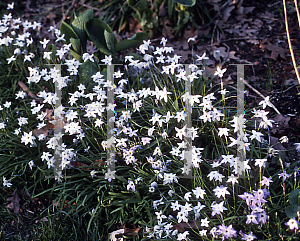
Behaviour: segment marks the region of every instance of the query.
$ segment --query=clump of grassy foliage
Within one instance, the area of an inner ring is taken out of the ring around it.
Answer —
[[[271,105],[268,98],[261,101],[261,107],[246,111],[241,115],[226,107],[228,102],[235,103],[236,93],[227,91],[222,81],[226,69],[217,68],[211,76],[204,75],[205,55],[198,56],[194,64],[182,65],[172,47],[167,47],[167,39],[162,39],[161,46],[154,49],[149,40],[140,45],[137,56],[125,56],[124,65],[111,65],[112,57],[106,55],[102,60],[89,53],[83,53],[81,61],[74,59],[70,52],[71,45],[66,44],[63,36],[58,29],[50,29],[57,36],[52,40],[42,39],[34,41],[31,37],[41,24],[16,19],[11,14],[4,15],[1,22],[0,133],[0,150],[1,202],[6,203],[0,210],[2,237],[6,238],[40,240],[109,240],[117,233],[127,239],[140,240],[255,240],[297,240],[299,236],[298,226],[299,216],[299,198],[298,161],[288,161],[270,145],[268,139],[272,122],[264,109]],[[236,146],[247,159],[242,162],[238,158]],[[215,78],[222,80],[216,85]],[[112,122],[113,132],[109,132]]]

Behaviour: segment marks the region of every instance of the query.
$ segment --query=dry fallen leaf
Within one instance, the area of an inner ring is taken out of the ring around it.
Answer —
[[[134,229],[126,228],[125,227],[124,234],[126,236],[133,236],[137,235],[141,228],[139,227]]]
[[[190,38],[195,38],[193,37],[198,36],[198,29],[194,30],[195,29],[185,29],[184,31],[184,35],[183,35],[186,40],[188,40]],[[197,37],[195,42],[196,43],[197,41]]]
[[[20,199],[17,192],[17,189],[14,189],[16,190],[12,193],[12,197],[7,198],[7,201],[11,201],[10,203],[6,205],[6,207],[13,210],[15,214],[16,213],[19,213],[20,209]]]
[[[174,39],[174,34],[172,33],[174,33],[172,25],[170,21],[171,20],[166,19],[168,18],[166,16],[163,20],[163,33],[162,31],[163,36],[167,38],[168,39]]]
[[[224,11],[223,10],[222,17],[225,22],[227,22],[230,16],[233,9],[235,9],[235,6],[231,6],[227,7]]]
[[[185,232],[185,229],[190,229],[199,230],[200,228],[200,223],[196,221],[195,221],[191,223],[181,223],[174,225],[172,229],[174,229],[172,230],[176,229],[180,232]]]
[[[284,85],[291,85],[289,84],[295,85],[299,85],[299,83],[297,79],[289,79],[284,81]]]
[[[44,217],[40,220],[35,220],[35,223],[37,223],[41,221],[43,222],[47,222],[49,220],[45,217]]]
[[[125,230],[126,229],[121,229],[114,231],[111,233],[109,233],[110,237],[110,240],[113,241],[117,241],[116,235],[123,235]]]
[[[123,38],[123,37],[119,35],[117,31],[113,31],[114,34],[118,42],[124,39]],[[97,48],[96,47],[96,49],[97,49]]]
[[[95,161],[89,165],[82,163],[78,161],[70,161],[70,163],[73,167],[78,168],[85,166],[96,166],[100,167],[107,164],[104,162],[103,161],[103,160],[100,159]],[[93,168],[82,168],[80,169],[90,170]]]
[[[211,68],[206,66],[203,72],[204,77],[207,78],[209,77],[212,78],[214,77],[215,68]]]
[[[112,232],[111,234],[110,232],[110,240],[115,241],[119,240],[123,240],[122,236],[124,235],[125,236],[136,236],[140,230],[141,229],[140,227],[131,229],[125,227],[124,229],[120,229]]]
[[[284,129],[289,128],[289,126],[288,122],[289,122],[291,118],[288,116],[284,117],[282,114],[276,114],[275,118],[273,118],[273,119],[277,124],[275,129],[279,129],[280,130]]]
[[[166,16],[168,12],[167,7],[166,9],[165,4],[161,4],[161,7],[160,5],[158,16],[161,18]]]
[[[255,8],[256,7],[244,7],[243,11],[244,9],[243,13],[244,11],[244,15],[245,14],[251,13]]]
[[[260,18],[261,18],[265,19],[267,23],[273,23],[274,25],[274,21],[278,19],[274,18],[274,14],[270,12],[266,12],[266,11],[260,14]]]
[[[286,153],[286,149],[280,142],[278,138],[271,136],[270,137],[270,145],[272,145],[274,149],[279,151],[280,154],[284,157]]]
[[[46,112],[45,110],[46,115],[44,119],[47,123],[43,128],[39,129],[37,129],[37,128],[33,130],[33,134],[37,137],[41,134],[44,134],[46,137],[49,131],[49,130],[53,130],[55,127],[54,122],[53,109],[50,109],[46,108]],[[63,131],[65,130],[63,129],[67,122],[67,120],[65,119],[62,121],[60,121],[61,125],[62,132]]]
[[[182,57],[181,58],[180,60],[183,62],[190,60],[190,58],[193,56],[188,52],[190,51],[187,51],[176,49],[176,54]],[[178,42],[179,44],[179,41]]]
[[[255,28],[260,29],[262,27],[263,23],[264,22],[259,19],[255,19],[252,23],[253,23],[253,27],[257,27]]]
[[[49,14],[45,17],[51,20],[55,19],[57,17],[56,14],[52,13]]]
[[[55,111],[53,109],[49,109],[47,107],[45,113],[46,111],[46,115],[44,119],[48,121],[50,121],[54,119],[53,112]]]
[[[255,39],[248,39],[247,42],[249,42],[249,43],[258,45],[259,44],[259,40]]]
[[[210,33],[212,29],[211,26],[207,26],[203,27],[204,26],[198,26],[198,37],[201,38],[199,37],[204,37],[208,35],[210,34],[208,33]],[[219,26],[219,21],[218,24]]]
[[[189,43],[186,41],[188,40],[183,37],[182,36],[179,40],[180,44],[179,44],[184,51],[188,50],[189,48]]]
[[[235,55],[235,51],[229,51],[229,49],[224,47],[218,47],[214,46],[212,47],[208,47],[208,52],[209,50],[210,54],[214,56],[217,61],[221,61],[220,56],[222,59],[222,61],[230,59],[240,59],[237,57],[233,55]]]
[[[33,134],[37,137],[42,134],[45,134],[43,135],[47,136],[49,131],[50,130],[55,128],[55,126],[49,122],[47,122],[47,125],[40,129],[37,129],[37,128],[33,130]]]
[[[39,99],[34,93],[30,91],[26,85],[21,81],[18,81],[18,83],[22,90],[26,92],[29,96],[37,100],[39,100]]]
[[[139,23],[136,19],[132,19],[134,20],[129,21],[130,31],[131,33],[135,33],[142,32],[142,31],[141,27]]]
[[[286,60],[286,58],[285,54],[289,52],[289,50],[281,48],[281,47],[272,44],[267,40],[269,39],[265,39],[260,45],[260,46],[262,49],[262,50],[266,49],[271,51],[271,55],[270,58],[277,60],[279,56],[284,59]]]
[[[231,77],[231,75],[230,75],[226,78],[222,79],[223,84],[224,86],[227,85],[235,83],[234,82]],[[220,78],[216,78],[217,83],[222,81],[221,80]]]

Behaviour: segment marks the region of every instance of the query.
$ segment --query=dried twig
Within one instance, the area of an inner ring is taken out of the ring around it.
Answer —
[[[295,8],[296,8],[297,16],[299,27],[300,29],[300,19],[298,5],[296,0],[294,0]]]
[[[233,41],[242,40],[250,40],[254,38],[248,37],[237,37],[235,38],[230,38],[222,40],[220,41],[223,42]]]
[[[63,16],[61,20],[57,23],[57,26],[60,26],[63,20],[64,21],[65,20],[69,13],[69,12],[73,7],[75,3],[75,0],[73,0],[71,4],[67,10],[65,14],[63,11],[63,5],[62,8],[62,12]]]
[[[281,92],[284,93],[293,88],[298,85],[293,85],[291,86],[285,90]]]
[[[100,10],[98,9],[100,8],[92,7],[84,3],[81,3],[80,1],[79,5],[89,8],[91,8],[96,11]]]
[[[233,86],[229,85],[228,86],[228,87],[233,89],[237,91],[237,88]],[[250,95],[252,94],[248,94],[246,95],[256,99],[257,97],[258,96]]]
[[[285,22],[287,38],[288,38],[288,43],[291,55],[294,68],[299,83],[300,85],[300,79],[299,72],[298,72],[296,64],[294,55],[291,43],[289,32],[287,18],[286,4],[285,0],[283,0],[284,11],[285,17]],[[296,2],[295,1],[296,9],[298,9],[297,6]],[[297,16],[299,16],[298,11],[297,12]],[[300,22],[299,22],[299,26],[300,26]],[[299,21],[299,18],[298,20]]]
[[[212,35],[211,40],[211,47],[213,44],[213,39],[216,28],[217,25],[219,20],[216,20],[216,22],[214,26]]]
[[[230,48],[227,44],[223,43],[223,45],[227,47],[227,55],[225,60],[224,61],[224,62],[228,60],[230,55]]]
[[[266,98],[266,97],[253,87],[245,80],[244,79],[244,83],[251,89],[260,96],[264,99]],[[274,105],[274,104],[270,102],[272,107],[276,112],[277,114],[281,114],[278,110]]]

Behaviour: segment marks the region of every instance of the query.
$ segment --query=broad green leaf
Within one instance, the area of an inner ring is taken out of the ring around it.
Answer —
[[[70,38],[70,41],[72,44],[73,49],[77,54],[82,55],[82,50],[81,52],[82,47],[81,49],[80,39],[78,39]]]
[[[146,9],[147,9],[148,2],[146,1],[148,0],[127,0],[127,4],[135,10],[135,11],[139,11],[140,12]]]
[[[299,209],[297,207],[289,206],[285,208],[285,212],[286,214],[289,218],[293,218],[297,216],[297,212]]]
[[[126,1],[129,6],[134,6],[136,4],[136,0],[128,0]]]
[[[73,28],[69,25],[63,21],[62,22],[60,28],[61,33],[64,34],[65,34],[65,38],[68,43],[70,40],[70,38],[78,39],[79,38]]]
[[[76,52],[71,49],[70,50],[70,51],[73,57],[77,60],[81,62],[82,60],[82,59],[81,55],[77,54]]]
[[[141,14],[137,11],[136,12],[131,14],[135,20],[136,19],[139,23],[142,19]]]
[[[97,48],[99,51],[107,55],[113,55],[112,53],[107,47],[104,34],[104,30],[105,30],[112,33],[112,31],[108,25],[99,19],[92,19],[86,23],[86,32],[89,37],[93,43]]]
[[[131,15],[140,22],[142,21],[142,15],[147,9],[148,11],[147,4],[148,6],[148,1],[146,0],[127,0],[128,5],[136,12]]]
[[[99,26],[103,29],[111,33],[113,33],[113,32],[109,25],[103,21],[99,19],[94,19],[98,21],[96,21],[97,26]]]
[[[127,49],[136,47],[142,44],[144,39],[145,40],[148,39],[148,33],[137,33],[129,39],[119,41],[116,45],[116,52],[121,51]]]
[[[141,43],[142,45],[142,41],[138,40],[123,40],[119,41],[116,45],[116,52],[117,52],[131,48],[133,48],[140,45]]]
[[[126,56],[133,56],[135,60],[136,59],[139,59],[141,57],[137,54],[132,52],[128,52],[127,51]]]
[[[104,35],[107,47],[114,55],[115,51],[115,45],[117,40],[116,39],[114,33],[111,33],[106,30],[104,30]]]
[[[182,5],[191,7],[195,5],[196,1],[197,0],[173,0],[173,1]]]
[[[300,206],[300,189],[296,189],[292,191],[289,196],[289,201],[292,206]]]
[[[85,30],[85,26],[88,21],[93,18],[93,10],[94,9],[90,8],[78,16],[71,24],[74,30],[80,39],[83,50],[84,51],[86,51],[86,47],[87,35]]]
[[[178,100],[175,100],[174,103],[175,110],[178,110],[179,106],[178,105]]]
[[[148,17],[147,19],[148,14],[147,13],[148,11],[147,10],[148,10],[151,12],[152,11],[148,9],[147,9],[146,11],[143,12],[142,17],[140,22],[139,20],[139,23],[143,30],[143,32],[148,23]],[[149,24],[151,25],[151,21]]]
[[[148,33],[138,33],[134,35],[130,38],[128,39],[131,40],[142,40],[140,41],[144,40],[147,40],[148,38]]]
[[[87,61],[81,64],[79,68],[79,79],[80,83],[82,83],[86,85],[91,82],[91,77],[99,71],[98,68],[98,67],[95,63],[90,61]]]
[[[135,6],[141,11],[142,10],[146,10],[147,9],[148,1],[146,0],[139,0],[136,4]]]
[[[106,24],[102,21],[98,19],[90,19],[86,24],[85,29],[86,27],[86,32],[89,37],[92,40],[90,41],[100,42],[98,43],[106,47],[106,43],[104,35],[105,26]]]

